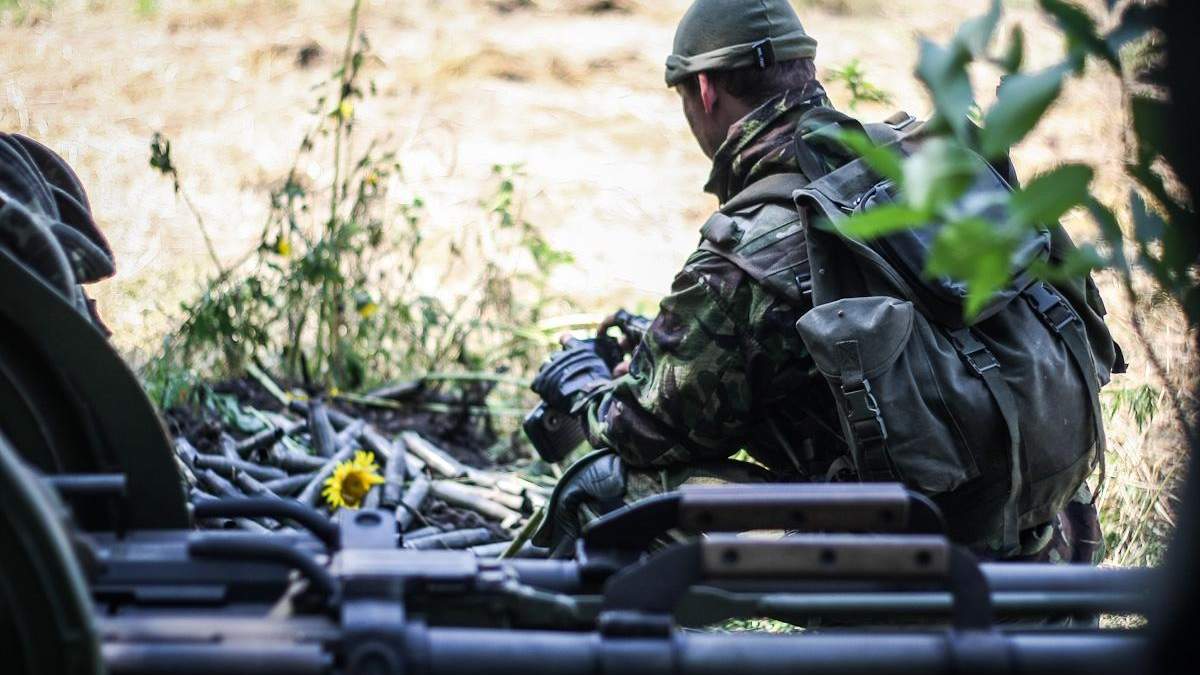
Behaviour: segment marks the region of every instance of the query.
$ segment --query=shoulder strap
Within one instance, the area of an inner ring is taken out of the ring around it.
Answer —
[[[793,193],[808,184],[808,180],[804,174],[799,172],[788,172],[769,175],[756,181],[742,190],[720,208],[720,213],[728,215],[752,206],[768,203],[776,203],[791,204],[793,200]]]

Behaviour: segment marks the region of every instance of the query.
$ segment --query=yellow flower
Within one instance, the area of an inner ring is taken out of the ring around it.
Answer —
[[[343,508],[358,509],[371,487],[385,482],[379,474],[379,468],[372,453],[364,451],[357,451],[353,459],[340,463],[336,468],[332,476],[325,481],[322,494],[329,506],[334,509]]]
[[[282,237],[277,240],[275,249],[277,254],[284,257],[289,257],[291,250],[290,243]]]
[[[369,318],[375,314],[379,309],[377,304],[373,302],[366,302],[356,309],[362,318]]]

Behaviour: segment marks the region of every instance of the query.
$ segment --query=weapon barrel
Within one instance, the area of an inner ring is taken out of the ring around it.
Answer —
[[[253,673],[257,675],[319,675],[326,672],[332,666],[332,658],[317,645],[239,644],[205,644],[183,643],[172,644],[130,643],[103,644],[102,654],[107,672],[113,675],[170,674],[177,675],[226,675],[230,673]]]
[[[1127,635],[1098,633],[1069,635],[984,633],[970,636],[950,632],[939,634],[808,635],[800,636],[678,634],[670,638],[600,638],[596,634],[536,631],[507,632],[465,628],[439,628],[428,630],[427,672],[431,675],[455,675],[468,672],[487,672],[496,675],[526,675],[530,672],[549,672],[558,675],[587,675],[604,672],[619,672],[634,665],[641,674],[722,675],[732,672],[750,672],[760,675],[875,673],[892,675],[949,672],[966,663],[989,663],[989,654],[1008,653],[1016,673],[1066,672],[1090,674],[1136,672],[1144,657],[1145,639]]]

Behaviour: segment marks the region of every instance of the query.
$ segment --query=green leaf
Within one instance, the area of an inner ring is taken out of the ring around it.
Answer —
[[[1068,164],[1034,178],[1022,189],[1014,193],[1010,201],[1010,220],[1020,226],[1047,225],[1054,223],[1072,208],[1084,203],[1088,196],[1088,187],[1093,177],[1094,173],[1090,166],[1079,164]]]
[[[935,138],[929,140],[915,153],[903,161],[903,183],[905,195],[914,208],[926,213],[934,213],[948,205],[964,193],[973,181],[979,166],[978,158],[956,141],[946,138]]]
[[[1128,274],[1128,262],[1125,255],[1124,246],[1124,235],[1118,220],[1112,210],[1090,195],[1085,200],[1085,205],[1100,229],[1102,236],[1110,250],[1109,256],[1110,264],[1123,274]]]
[[[986,53],[991,43],[1001,15],[1001,8],[999,0],[992,0],[990,8],[985,14],[968,20],[961,25],[954,39],[965,48],[976,58],[982,59],[986,57]]]
[[[1087,243],[1069,251],[1061,261],[1052,263],[1036,259],[1030,268],[1035,277],[1049,282],[1067,282],[1080,279],[1094,270],[1105,266],[1106,261],[1094,247]]]
[[[877,146],[868,136],[862,133],[853,131],[840,131],[834,138],[848,147],[856,153],[873,169],[881,176],[900,183],[903,178],[900,155],[893,148]]]
[[[919,59],[916,72],[929,91],[937,113],[961,141],[967,142],[970,137],[968,113],[974,101],[972,86],[966,68],[971,59],[970,52],[957,42],[952,42],[949,47],[943,47],[923,38],[920,43]]]
[[[1104,60],[1114,69],[1120,72],[1120,65],[1115,54],[1098,34],[1095,22],[1087,12],[1076,4],[1062,0],[1039,0],[1042,9],[1051,15],[1067,37],[1068,52],[1073,58],[1076,71],[1081,72],[1083,64],[1082,55],[1094,55]]]
[[[1024,33],[1021,25],[1017,25],[1012,28],[1009,44],[1003,57],[999,60],[998,64],[1006,73],[1011,74],[1017,72],[1020,68],[1023,62],[1024,54]]]
[[[927,213],[904,204],[894,203],[879,206],[856,214],[839,224],[838,229],[844,234],[861,239],[869,239],[883,236],[926,224],[931,216]]]
[[[981,143],[983,154],[992,159],[1001,157],[1033,129],[1050,106],[1060,95],[1064,73],[1061,66],[1055,66],[1032,74],[1017,73],[1005,77],[998,91],[998,99],[988,111],[984,119]]]
[[[995,294],[1010,282],[1012,259],[1018,240],[1010,233],[981,218],[968,218],[947,224],[938,234],[931,249],[926,269],[927,274],[934,276],[945,276],[966,282],[968,293],[964,307],[964,316],[969,322],[983,309]]]

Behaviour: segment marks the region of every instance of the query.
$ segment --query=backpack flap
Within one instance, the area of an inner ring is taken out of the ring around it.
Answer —
[[[902,480],[909,486],[930,495],[946,493],[980,474],[970,448],[975,444],[964,437],[963,428],[980,408],[991,413],[991,401],[983,384],[957,376],[961,366],[951,346],[927,324],[910,302],[888,296],[846,298],[815,307],[798,320],[796,327],[816,365],[833,390],[856,469],[863,480],[874,481]],[[986,424],[978,428],[985,433],[1005,433]],[[948,350],[948,358],[940,358],[927,350]],[[944,400],[943,392],[955,394],[955,402]]]

